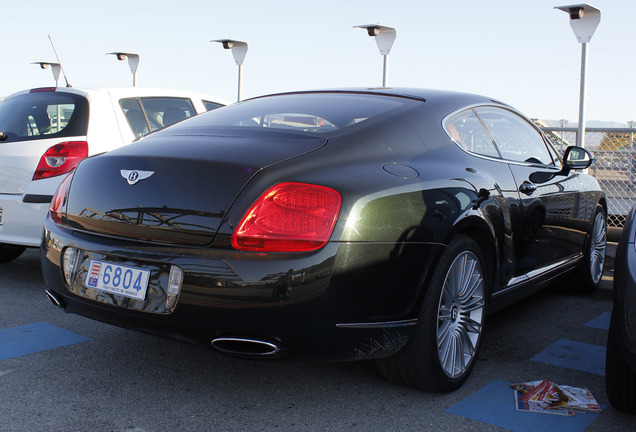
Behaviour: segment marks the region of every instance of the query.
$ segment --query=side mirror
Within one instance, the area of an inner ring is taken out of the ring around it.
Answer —
[[[564,163],[564,170],[568,172],[572,169],[578,170],[587,168],[591,165],[594,160],[590,152],[585,149],[581,147],[574,146],[566,147],[563,157]]]

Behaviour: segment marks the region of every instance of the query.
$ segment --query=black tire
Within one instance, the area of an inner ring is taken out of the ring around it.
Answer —
[[[0,243],[0,263],[9,262],[19,257],[27,248],[23,246],[12,245]]]
[[[570,291],[578,293],[591,293],[597,290],[601,283],[606,257],[607,228],[606,213],[603,207],[598,203],[594,214],[592,227],[585,245],[584,255],[569,286]]]
[[[606,350],[606,367],[605,371],[606,393],[611,404],[617,409],[634,414],[636,414],[636,372],[625,359],[621,350],[619,334],[616,328],[617,324],[615,311],[613,311],[611,317]]]
[[[391,357],[377,360],[381,373],[388,379],[399,384],[435,392],[449,392],[457,389],[466,381],[476,361],[481,342],[486,313],[486,306],[490,281],[489,268],[480,247],[472,238],[464,235],[458,235],[451,241],[441,257],[426,288],[417,326],[414,333],[403,349]],[[459,351],[461,356],[453,357]]]

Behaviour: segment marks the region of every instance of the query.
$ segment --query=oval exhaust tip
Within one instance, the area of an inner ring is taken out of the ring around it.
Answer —
[[[225,354],[237,356],[254,357],[266,357],[275,356],[281,353],[282,348],[277,344],[273,342],[251,338],[233,337],[222,337],[211,340],[211,345],[217,350]]]
[[[47,297],[51,302],[53,305],[59,308],[64,309],[65,306],[62,298],[56,294],[46,289],[45,293]]]

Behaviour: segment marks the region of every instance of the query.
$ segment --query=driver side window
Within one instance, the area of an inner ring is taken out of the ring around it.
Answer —
[[[539,131],[532,126],[529,122],[514,113],[507,110],[493,107],[478,107],[476,111],[492,135],[493,139],[503,158],[517,162],[538,163],[546,165],[554,165],[553,159]]]

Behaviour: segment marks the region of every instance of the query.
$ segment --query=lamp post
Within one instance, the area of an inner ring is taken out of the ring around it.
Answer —
[[[585,115],[587,68],[588,45],[600,21],[601,16],[600,10],[587,4],[577,4],[573,5],[554,7],[569,14],[570,18],[570,24],[579,43],[582,43],[581,66],[580,89],[579,112],[579,119],[577,139],[577,145],[581,147],[585,146]]]
[[[41,68],[42,69],[46,69],[50,66],[56,83],[56,87],[59,87],[60,81],[61,66],[60,63],[52,62],[34,62],[31,64],[38,64]]]
[[[133,76],[133,86],[136,86],[137,80],[137,71],[140,59],[138,54],[133,53],[121,52],[111,52],[106,55],[115,55],[118,60],[122,61],[128,58],[128,62],[131,72]]]
[[[560,122],[561,128],[563,128],[563,129],[567,126],[568,120],[564,119],[561,119]],[[562,140],[561,145],[564,145],[565,143],[564,135],[566,131],[562,130],[561,135]]]
[[[368,35],[375,38],[378,47],[383,58],[383,74],[382,87],[387,87],[388,79],[388,72],[389,54],[396,37],[396,32],[395,28],[374,24],[367,25],[362,25],[354,26],[354,28],[362,28],[367,30]]]
[[[248,45],[246,42],[238,41],[230,39],[222,39],[218,40],[213,40],[209,42],[216,42],[221,43],[224,49],[230,49],[234,57],[235,61],[238,66],[238,92],[237,101],[240,101],[242,98],[242,87],[243,65],[244,60],[248,49]]]

